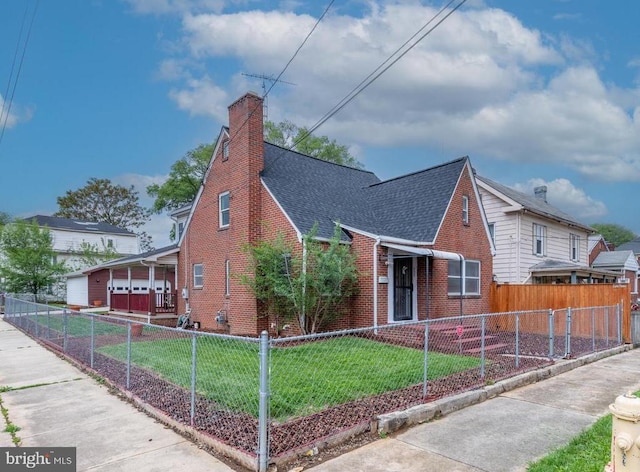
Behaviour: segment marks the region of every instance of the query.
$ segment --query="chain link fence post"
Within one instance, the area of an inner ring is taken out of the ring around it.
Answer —
[[[565,346],[565,358],[569,358],[571,355],[571,336],[572,310],[570,306],[567,309],[566,321]]]
[[[192,360],[191,365],[191,402],[190,419],[190,423],[192,427],[194,426],[195,412],[196,395],[197,369],[197,341],[196,334],[197,333],[193,332],[191,342],[191,356]]]
[[[596,350],[596,324],[595,311],[595,307],[591,307],[591,316],[592,346],[592,351],[595,352]]]
[[[424,350],[423,373],[423,399],[427,398],[428,388],[428,364],[429,334],[429,326],[430,322],[428,320],[424,327]]]
[[[520,345],[519,341],[520,331],[519,327],[520,321],[520,313],[516,311],[515,318],[515,364],[516,368],[519,368],[520,364]]]
[[[608,306],[606,307],[605,308],[605,337],[606,347],[608,350],[609,346],[609,306]]]
[[[480,372],[480,376],[483,380],[485,377],[485,367],[486,359],[485,344],[486,322],[486,316],[483,316],[481,320],[481,359]]]
[[[63,352],[67,352],[68,330],[68,315],[67,310],[65,307],[63,310]]]
[[[94,366],[94,362],[95,340],[95,316],[91,315],[90,337],[90,366],[93,370]]]
[[[269,339],[267,331],[263,331],[260,336],[259,355],[260,370],[259,405],[258,458],[259,472],[266,472],[268,467],[269,453],[268,429],[269,417]]]
[[[617,303],[616,308],[616,314],[617,328],[618,332],[617,341],[618,345],[622,345],[622,305]]]
[[[130,388],[131,363],[131,323],[129,320],[127,323],[127,338],[126,353],[127,351],[126,358],[126,389],[129,390]]]
[[[554,311],[550,308],[548,312],[549,326],[549,357],[551,360],[554,356]]]

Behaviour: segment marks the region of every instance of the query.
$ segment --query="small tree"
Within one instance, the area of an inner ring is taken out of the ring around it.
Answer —
[[[276,317],[276,321],[292,321],[296,323],[303,334],[316,333],[340,316],[343,302],[356,291],[357,277],[356,258],[351,252],[349,246],[341,243],[341,229],[337,224],[334,234],[327,244],[316,240],[317,226],[303,237],[304,251],[300,254],[296,253],[291,246],[284,241],[284,237],[280,234],[273,242],[263,241],[248,248],[252,265],[249,275],[242,276],[242,281],[250,287],[258,300],[263,303],[269,314]]]
[[[79,246],[78,250],[72,252],[79,264],[73,266],[72,270],[79,270],[83,268],[95,266],[107,261],[120,257],[122,256],[111,247],[109,247],[102,242],[102,245],[94,244],[83,241]]]
[[[28,223],[21,221],[16,222],[5,226],[0,234],[0,249],[4,255],[0,262],[0,275],[3,279],[6,290],[17,293],[31,293],[37,296],[45,292],[56,283],[60,281],[62,275],[68,271],[64,263],[55,261],[55,253],[52,246],[52,238],[48,228],[40,228],[36,222]]]

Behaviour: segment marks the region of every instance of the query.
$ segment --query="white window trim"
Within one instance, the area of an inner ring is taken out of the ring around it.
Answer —
[[[580,236],[572,233],[570,235],[570,257],[571,261],[576,262],[580,262]]]
[[[219,228],[225,228],[229,227],[230,218],[230,193],[231,192],[227,191],[219,194],[218,202],[219,216]],[[228,205],[224,211],[222,205],[222,200],[225,196],[229,197],[227,199]],[[223,214],[226,210],[227,216],[227,223],[223,225]]]
[[[202,288],[204,283],[203,263],[194,263],[193,266],[193,287],[196,288]],[[196,268],[199,267],[200,269],[200,275],[196,275]],[[197,279],[200,279],[200,284],[197,283]]]
[[[533,242],[532,253],[537,256],[544,256],[546,253],[546,234],[547,230],[546,226],[535,223],[533,223],[532,234],[533,232]],[[537,251],[538,241],[540,241],[541,250]],[[537,232],[538,227],[541,231]]]
[[[481,262],[477,260],[469,260],[465,259],[463,269],[462,267],[463,273],[459,276],[452,276],[447,273],[447,282],[450,279],[460,279],[460,289],[462,292],[463,286],[465,289],[464,296],[481,296]],[[478,280],[478,290],[473,292],[466,291],[466,281],[471,279]],[[478,270],[478,276],[467,276],[467,264],[477,264]],[[447,294],[450,296],[461,296],[461,292],[450,292],[448,289]],[[457,261],[452,261],[459,265],[461,264]]]
[[[469,225],[469,198],[467,195],[463,195],[462,200],[462,214],[463,224],[467,225],[468,223]]]

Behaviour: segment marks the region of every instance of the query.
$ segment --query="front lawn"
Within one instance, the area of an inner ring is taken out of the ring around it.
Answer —
[[[67,314],[67,334],[70,336],[90,336],[91,332],[91,321],[90,317],[76,314]],[[40,326],[40,330],[49,328],[60,333],[63,333],[64,317],[62,314],[55,313],[48,315],[37,314],[37,322]],[[127,329],[125,324],[117,324],[103,320],[96,319],[94,326],[94,335],[117,334],[125,335]]]
[[[360,338],[344,337],[286,347],[273,348],[270,353],[271,397],[271,416],[280,419],[307,414],[363,397],[379,394],[421,383],[423,379],[423,351],[385,344]],[[243,411],[257,416],[259,385],[259,359],[257,343],[203,336],[197,338],[197,392],[234,411]],[[191,388],[191,339],[170,339],[132,343],[131,349],[132,363],[155,372],[164,378],[185,388]],[[434,379],[479,366],[479,358],[463,356],[429,353],[429,379]],[[99,352],[120,360],[126,359],[126,343],[99,348]]]

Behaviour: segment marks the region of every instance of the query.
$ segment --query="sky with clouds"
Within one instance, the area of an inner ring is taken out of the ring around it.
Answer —
[[[308,1],[206,0],[63,0],[56,2],[5,0],[0,9],[0,101],[7,117],[0,145],[0,209],[16,216],[53,213],[57,208],[56,197],[85,185],[89,177],[110,178],[114,183],[136,186],[143,204],[151,205],[144,188],[151,183],[164,181],[172,163],[198,144],[212,141],[227,122],[227,106],[249,89],[260,93],[271,88],[266,108],[270,121],[290,120],[300,126],[313,126],[375,70],[387,70],[316,131],[350,147],[351,153],[383,180],[468,155],[479,174],[528,193],[537,185],[547,185],[549,202],[586,223],[617,223],[640,235],[640,220],[633,202],[640,175],[640,44],[636,24],[640,3],[587,0],[469,0],[439,24],[438,12],[448,2],[363,0]],[[169,218],[160,214],[147,226],[157,248],[168,243]],[[289,62],[279,84],[252,76],[278,76]],[[37,6],[26,49],[24,45],[30,17]],[[304,44],[299,48],[329,4],[329,10]]]

